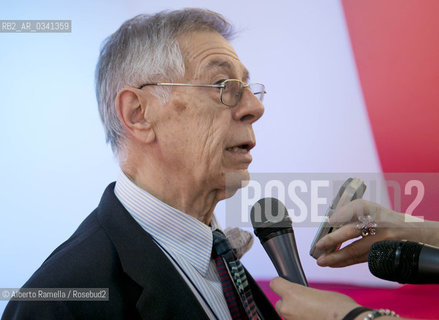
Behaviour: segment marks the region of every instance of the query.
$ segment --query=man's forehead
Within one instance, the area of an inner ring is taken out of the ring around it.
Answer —
[[[232,77],[239,78],[244,81],[249,80],[249,72],[242,63],[231,45],[223,36],[216,32],[212,31],[199,31],[195,32],[192,32],[181,35],[178,40],[181,46],[182,52],[189,67],[199,76],[206,73],[219,72],[224,72],[228,74]]]
[[[208,72],[215,68],[223,69],[227,71],[228,71],[229,74],[236,74],[236,72],[238,72],[242,73],[241,80],[245,82],[248,81],[249,77],[249,72],[239,61],[239,66],[238,66],[240,70],[236,70],[236,67],[230,62],[226,60],[217,58],[209,61],[206,66],[203,67],[202,71],[204,71]]]

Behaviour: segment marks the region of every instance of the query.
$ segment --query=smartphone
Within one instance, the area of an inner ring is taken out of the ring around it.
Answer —
[[[325,216],[325,221],[321,224],[311,245],[310,255],[316,259],[324,253],[332,252],[340,248],[341,244],[335,247],[325,251],[319,250],[314,245],[322,238],[326,235],[338,229],[338,228],[330,225],[328,221],[329,218],[338,207],[341,207],[356,199],[361,199],[366,189],[366,186],[362,180],[358,178],[348,178],[344,183],[333,200],[330,206],[327,210]]]

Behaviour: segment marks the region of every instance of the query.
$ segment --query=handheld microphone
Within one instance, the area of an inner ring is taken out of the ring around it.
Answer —
[[[376,243],[371,246],[368,259],[368,265],[372,274],[382,279],[403,283],[418,284],[435,284],[439,283],[439,248],[419,243],[406,241],[382,241]]]
[[[250,215],[255,235],[258,237],[280,276],[290,281],[306,286],[309,286],[302,268],[295,241],[294,232],[292,228],[292,222],[284,205],[278,200],[274,198],[264,198],[255,203],[251,210]]]

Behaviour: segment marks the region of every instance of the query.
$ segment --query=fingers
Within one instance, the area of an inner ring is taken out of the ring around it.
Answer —
[[[302,286],[279,277],[276,277],[270,283],[270,288],[282,298],[276,302],[275,308],[279,315],[286,320],[302,320],[315,319],[313,316],[309,317],[304,317],[301,313],[308,313],[314,309],[312,306],[305,305],[307,304],[302,301],[315,301],[314,297],[309,297],[310,293],[312,295],[316,290]]]
[[[318,258],[317,263],[319,266],[342,267],[365,262],[368,260],[368,256],[371,245],[378,239],[373,236],[369,236],[356,241],[352,243],[340,250],[327,254],[322,255]]]
[[[377,220],[379,219],[384,211],[390,211],[376,203],[361,199],[357,199],[342,207],[336,209],[329,219],[329,223],[335,226],[358,221],[358,217],[360,217],[368,215]]]
[[[285,304],[288,303],[281,299],[276,302],[275,307],[276,312],[280,315],[285,319],[287,319],[285,313],[286,313],[285,309],[286,309],[289,307]]]
[[[356,238],[360,236],[361,232],[356,226],[356,224],[348,224],[329,234],[319,240],[316,244],[317,249],[325,251],[331,249],[348,240]]]
[[[282,278],[278,277],[270,281],[270,287],[275,293],[282,298],[276,302],[275,308],[278,313],[285,319],[293,319],[289,311],[294,310],[294,304],[295,300],[294,295],[296,294],[295,290],[295,286],[300,286]]]
[[[371,221],[380,218],[384,210],[391,211],[386,209],[375,203],[360,199],[354,201],[343,207],[336,210],[329,220],[330,224],[334,225],[349,222],[321,239],[316,245],[319,250],[326,251],[332,249],[349,240],[357,238],[361,236],[361,231],[358,227],[358,217],[371,216]],[[360,239],[343,249],[329,254],[323,255],[318,259],[317,263],[321,266],[341,267],[367,261],[368,251],[373,241]]]
[[[304,320],[327,319],[341,319],[349,310],[359,305],[347,296],[334,292],[319,290],[299,285],[280,278],[275,278],[270,282],[270,286],[273,291],[280,295],[282,299],[276,302],[275,309],[286,320]]]
[[[286,296],[293,289],[295,284],[280,277],[277,277],[270,281],[270,287],[272,291],[273,291],[282,298]]]

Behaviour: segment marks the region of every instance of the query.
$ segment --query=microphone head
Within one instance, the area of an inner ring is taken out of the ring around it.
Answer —
[[[250,216],[255,235],[260,239],[261,243],[263,243],[267,240],[280,233],[284,233],[288,232],[293,233],[292,226],[292,222],[288,214],[288,211],[282,202],[274,198],[263,198],[256,202],[251,209]]]
[[[414,283],[414,277],[416,276],[418,268],[419,255],[423,247],[421,244],[413,242],[403,241],[381,241],[373,244],[370,249],[368,259],[368,263],[369,269],[373,275],[384,280],[395,281],[401,283]]]

